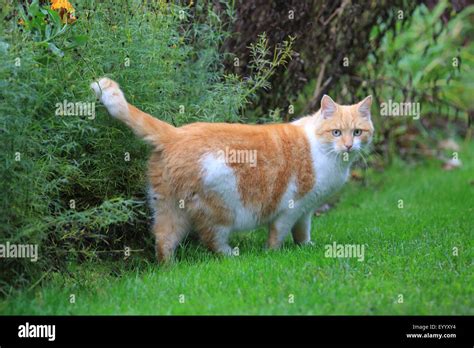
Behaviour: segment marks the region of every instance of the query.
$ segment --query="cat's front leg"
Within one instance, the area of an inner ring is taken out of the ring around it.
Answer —
[[[296,244],[301,245],[312,244],[311,239],[311,225],[312,211],[305,214],[297,220],[295,224],[292,229],[292,235],[293,239]]]
[[[269,226],[269,234],[267,244],[268,249],[273,250],[279,249],[284,239],[288,234],[290,230],[291,226],[284,218],[279,218],[271,223]]]
[[[230,228],[221,226],[219,227],[210,227],[202,229],[198,232],[203,243],[212,251],[218,254],[229,256],[233,256],[233,250],[228,241],[230,233]]]

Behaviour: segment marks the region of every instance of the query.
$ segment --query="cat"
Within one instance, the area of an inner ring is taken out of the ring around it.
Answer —
[[[127,102],[118,84],[107,78],[102,78],[90,85],[111,116],[123,122],[153,147],[148,167],[149,197],[154,216],[152,229],[156,239],[156,252],[159,262],[172,259],[175,249],[189,232],[195,232],[209,249],[220,254],[232,255],[233,250],[228,241],[231,232],[251,230],[268,224],[269,230],[267,248],[278,249],[291,230],[294,242],[301,245],[310,243],[311,218],[315,209],[322,204],[327,197],[339,189],[348,179],[351,164],[370,143],[374,132],[370,111],[372,100],[370,95],[355,105],[338,105],[327,94],[322,97],[320,110],[314,114],[286,124],[251,125],[218,123],[194,123],[179,127],[175,127],[140,110]]]

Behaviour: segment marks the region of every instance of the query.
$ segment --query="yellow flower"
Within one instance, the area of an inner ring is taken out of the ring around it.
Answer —
[[[75,10],[68,0],[50,0],[52,4],[51,7],[51,9],[55,10],[59,10],[63,9],[70,13],[74,12]]]
[[[75,22],[76,21],[76,17],[74,15],[75,10],[73,6],[70,4],[68,0],[50,0],[52,4],[51,5],[51,9],[56,10],[61,18],[63,23],[67,23],[71,24]]]

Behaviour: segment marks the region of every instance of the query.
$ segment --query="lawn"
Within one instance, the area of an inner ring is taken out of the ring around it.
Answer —
[[[372,314],[387,315],[391,314],[428,315],[474,314],[474,279],[472,269],[472,246],[474,227],[474,152],[472,146],[459,153],[464,166],[451,172],[442,170],[440,164],[433,162],[415,166],[397,163],[382,173],[369,173],[366,182],[349,182],[343,190],[335,207],[319,217],[314,217],[312,231],[313,246],[297,247],[288,240],[283,249],[277,252],[265,251],[263,247],[266,235],[263,231],[233,236],[233,245],[239,246],[240,254],[232,258],[223,258],[210,254],[194,242],[188,242],[178,250],[178,262],[164,268],[135,254],[127,261],[95,263],[71,265],[69,274],[52,274],[44,284],[16,294],[0,303],[0,314],[283,314],[321,315],[340,314],[359,315]],[[353,258],[325,258],[325,245],[334,243],[365,245],[365,256],[363,262]],[[75,298],[75,303],[71,303],[71,293]]]

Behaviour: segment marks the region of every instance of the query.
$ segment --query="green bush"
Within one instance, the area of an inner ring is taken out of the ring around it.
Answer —
[[[423,4],[418,6],[408,19],[398,21],[394,29],[388,30],[377,48],[369,55],[366,63],[359,70],[360,81],[365,92],[360,97],[371,92],[376,98],[373,111],[378,132],[378,149],[390,158],[400,155],[404,157],[419,157],[435,154],[433,150],[440,139],[448,137],[456,137],[466,134],[469,112],[474,112],[472,105],[472,95],[474,95],[474,42],[466,40],[474,34],[472,23],[474,15],[474,6],[469,6],[457,13],[447,1],[441,1],[431,11]],[[400,102],[415,102],[420,104],[420,119],[401,117],[379,117],[381,104],[390,100]],[[371,39],[378,37],[386,28],[383,23],[372,28]],[[449,20],[445,21],[441,18],[442,13],[449,14]]]
[[[39,259],[36,263],[24,259],[5,259],[0,261],[1,289],[5,295],[14,287],[41,280],[50,271],[63,270],[69,261],[99,257],[101,251],[120,251],[126,246],[144,248],[152,258],[151,238],[148,232],[148,213],[145,202],[147,146],[123,125],[111,119],[101,105],[96,105],[97,116],[56,116],[57,103],[72,102],[92,103],[96,101],[89,87],[90,82],[105,75],[118,81],[130,102],[161,119],[179,125],[195,121],[239,121],[241,111],[274,70],[288,59],[292,43],[285,43],[275,54],[279,57],[275,62],[256,56],[253,77],[246,79],[233,75],[225,75],[222,64],[223,56],[219,49],[227,34],[222,23],[210,7],[199,7],[193,12],[203,20],[193,21],[188,8],[159,2],[115,1],[82,1],[76,8],[77,21],[72,24],[62,23],[46,5],[41,5],[35,0],[30,6],[18,7],[12,0],[2,7],[2,36],[0,40],[0,142],[3,146],[0,164],[1,186],[0,243],[39,244]],[[268,53],[263,40],[254,47],[258,52]]]
[[[471,100],[474,93],[474,42],[470,39],[474,34],[473,20],[474,14],[474,6],[459,6],[458,11],[448,1],[442,0],[432,9],[428,9],[425,4],[418,5],[413,9],[401,6],[402,14],[396,9],[391,11],[394,19],[386,20],[379,18],[377,25],[372,25],[368,41],[372,46],[365,60],[354,60],[350,57],[348,69],[342,73],[328,74],[333,82],[326,89],[322,88],[321,92],[328,93],[342,103],[355,103],[370,94],[374,96],[372,111],[375,130],[374,150],[370,159],[374,164],[385,165],[399,156],[408,161],[421,160],[427,157],[444,157],[437,148],[440,140],[452,138],[458,141],[462,136],[469,140],[472,130],[474,111]],[[381,117],[381,105],[390,100],[397,103],[414,102],[420,105],[420,118],[406,117]],[[295,116],[315,100],[314,95],[317,83],[316,78],[309,82],[295,101]]]

